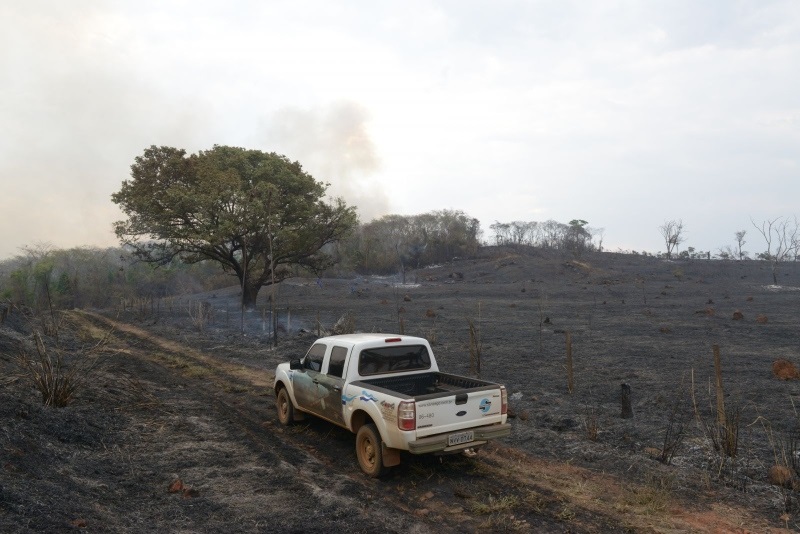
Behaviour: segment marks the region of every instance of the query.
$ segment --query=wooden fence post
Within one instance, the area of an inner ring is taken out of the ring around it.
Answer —
[[[568,391],[570,394],[574,392],[573,369],[572,344],[571,337],[571,333],[568,331],[566,331],[566,345],[567,367]]]
[[[725,409],[724,404],[724,394],[722,382],[721,363],[720,350],[718,345],[714,344],[712,347],[713,351],[715,371],[716,383],[717,419],[718,423],[723,427],[727,426]]]

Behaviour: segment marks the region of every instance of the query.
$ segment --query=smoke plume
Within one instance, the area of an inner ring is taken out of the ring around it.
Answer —
[[[332,197],[341,197],[350,205],[357,206],[362,222],[388,213],[388,196],[373,177],[381,165],[367,128],[368,112],[361,106],[352,102],[338,102],[327,107],[306,110],[295,108],[284,108],[274,113],[262,127],[263,133],[260,137],[268,148],[300,162],[309,173],[319,181],[330,183],[328,194]]]

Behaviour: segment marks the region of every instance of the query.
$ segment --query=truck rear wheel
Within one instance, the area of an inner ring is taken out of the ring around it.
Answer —
[[[276,405],[279,422],[284,425],[288,425],[292,423],[294,419],[294,408],[290,397],[286,388],[285,387],[281,387],[278,392],[276,400]]]
[[[364,424],[358,431],[356,438],[356,452],[359,464],[363,472],[369,476],[375,478],[379,477],[386,473],[388,470],[383,464],[381,437],[374,424]]]

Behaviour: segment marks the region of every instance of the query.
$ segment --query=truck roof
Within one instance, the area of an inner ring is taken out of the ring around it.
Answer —
[[[401,343],[428,343],[424,338],[387,333],[357,333],[353,334],[346,334],[323,337],[318,341],[334,341],[340,343],[351,345],[380,342]]]

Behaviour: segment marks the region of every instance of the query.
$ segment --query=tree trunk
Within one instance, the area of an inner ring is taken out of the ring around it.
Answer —
[[[258,293],[261,287],[260,284],[254,284],[245,282],[243,285],[242,306],[247,309],[255,308]]]

